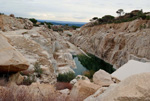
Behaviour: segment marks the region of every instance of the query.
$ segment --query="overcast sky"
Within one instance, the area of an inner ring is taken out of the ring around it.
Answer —
[[[131,10],[140,9],[138,10],[143,9],[143,11],[150,11],[150,0],[0,0],[0,12],[7,14],[11,14],[11,13],[15,14],[15,16],[25,17],[28,18],[32,18],[48,20],[68,21],[69,21],[88,22],[89,20],[90,19],[96,16],[99,17],[101,17],[105,15],[110,15],[117,16],[116,11],[121,8],[124,9],[125,12],[130,12]]]

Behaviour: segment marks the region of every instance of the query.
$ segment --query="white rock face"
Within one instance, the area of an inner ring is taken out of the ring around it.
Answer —
[[[99,85],[102,86],[108,86],[113,83],[111,76],[111,75],[103,70],[100,70],[96,72],[93,76],[93,81],[94,83]]]
[[[113,73],[111,74],[112,76],[117,78],[122,81],[123,80],[127,78],[132,75],[141,73],[150,72],[150,62],[145,63],[133,60],[129,60],[126,64],[122,66]]]
[[[98,96],[97,96],[90,101],[150,101],[150,85],[149,87],[150,82],[149,77],[150,79],[150,72],[148,73],[137,74],[129,77],[121,82],[117,85],[112,87],[111,86],[103,93]],[[88,97],[85,101],[89,101]]]
[[[62,49],[62,45],[57,41],[56,40],[53,44],[53,52],[55,52],[61,49]]]

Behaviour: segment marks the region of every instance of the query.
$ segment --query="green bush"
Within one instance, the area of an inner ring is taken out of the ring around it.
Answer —
[[[37,72],[37,77],[41,77],[41,75],[43,72],[41,68],[40,69],[40,64],[36,62],[34,65],[34,69],[36,74]]]
[[[92,20],[97,20],[99,18],[97,17],[93,17]]]
[[[53,28],[53,31],[62,32],[63,32],[63,29],[61,28]]]
[[[38,23],[37,22],[37,20],[33,18],[30,18],[32,19],[28,19],[34,24]]]
[[[70,27],[73,28],[75,30],[80,27],[73,25]]]
[[[83,72],[83,75],[89,78],[90,79],[92,79],[95,72],[94,70],[90,70]]]
[[[143,11],[139,11],[137,15],[138,18],[146,19],[146,14],[143,13]]]
[[[140,25],[140,30],[143,29],[147,28],[146,24],[142,25]]]
[[[57,80],[60,82],[69,82],[75,78],[75,74],[72,72],[67,72],[69,73],[60,74],[58,75]]]
[[[150,16],[146,16],[146,20],[150,20]]]
[[[103,22],[109,23],[113,22],[113,21],[115,17],[110,15],[106,15],[102,17]]]
[[[0,13],[0,15],[4,15],[4,13]]]

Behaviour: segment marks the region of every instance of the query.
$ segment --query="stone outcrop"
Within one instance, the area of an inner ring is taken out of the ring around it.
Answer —
[[[97,96],[93,99],[91,100],[94,101],[149,101],[150,99],[150,88],[149,83],[150,85],[149,77],[150,79],[150,73],[141,73],[143,74],[138,74],[131,76],[119,83],[119,84],[112,87],[111,86],[103,93],[98,96]],[[84,101],[89,101],[88,98]]]
[[[75,44],[75,45],[80,47],[84,50],[95,55],[109,63],[113,65],[114,65],[115,68],[118,68],[124,64],[127,63],[128,60],[133,59],[145,62],[150,60],[150,51],[149,53],[150,47],[150,24],[150,20],[143,20],[139,19],[129,22],[122,23],[116,24],[109,24],[97,25],[92,27],[88,27],[84,26],[79,30],[81,31],[76,31],[71,38],[70,41]]]
[[[11,16],[4,15],[0,15],[0,29],[3,31],[7,31],[21,29],[31,29],[33,27],[33,23],[27,19],[20,18],[16,18]]]
[[[103,86],[108,86],[113,83],[111,75],[103,70],[100,70],[96,72],[93,76],[93,82],[98,85]]]
[[[20,52],[21,52],[28,61],[29,63],[29,69],[25,71],[22,72],[28,75],[31,74],[35,74],[34,72],[36,65],[34,64],[38,64],[39,68],[41,68],[43,71],[42,75],[41,73],[41,78],[36,78],[36,81],[47,83],[54,83],[56,82],[56,78],[55,69],[53,67],[51,60],[53,57],[52,50],[52,46],[51,35],[52,33],[46,28],[42,27],[38,27],[30,30],[21,30],[11,31],[3,32],[9,39],[11,44]]]
[[[0,34],[0,71],[1,73],[4,72],[2,73],[6,72],[4,73],[11,72],[17,72],[28,69],[29,66],[27,61],[21,53],[19,52],[13,47],[9,44],[8,40],[4,35]]]
[[[84,99],[96,92],[96,90],[99,90],[97,89],[101,87],[97,85],[90,82],[91,81],[82,80],[84,81],[81,80],[77,82],[73,87],[71,91],[69,97],[68,95],[67,101],[83,101],[83,99]]]

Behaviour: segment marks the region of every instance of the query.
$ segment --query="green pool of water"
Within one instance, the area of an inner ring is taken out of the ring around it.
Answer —
[[[111,74],[111,72],[112,74],[115,70],[112,65],[97,57],[91,54],[88,54],[89,57],[86,56],[82,54],[80,55],[74,56],[74,58],[77,68],[72,70],[76,71],[75,72],[75,75],[81,75],[84,73],[82,72],[89,71],[95,72],[98,71],[100,69],[102,69]]]

